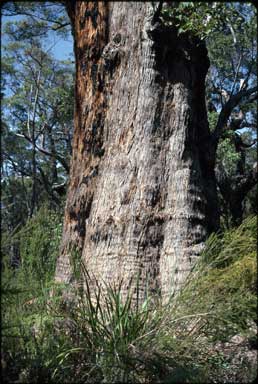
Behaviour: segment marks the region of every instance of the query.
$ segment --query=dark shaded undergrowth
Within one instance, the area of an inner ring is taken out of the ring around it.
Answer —
[[[206,248],[187,280],[181,292],[164,305],[148,296],[143,304],[136,306],[130,292],[125,300],[121,300],[120,285],[114,287],[106,285],[104,289],[98,286],[93,294],[86,283],[84,291],[79,285],[72,293],[78,298],[73,306],[63,299],[71,293],[69,288],[52,282],[57,253],[59,218],[43,210],[15,238],[21,249],[22,262],[19,269],[12,269],[9,265],[7,256],[3,258],[2,287],[2,374],[5,383],[45,382],[66,383],[166,383],[251,382],[256,377],[255,349],[257,314],[257,299],[256,284],[257,276],[256,253],[256,218],[249,218],[238,228],[209,238]],[[81,277],[90,283],[86,269],[81,265]],[[56,239],[51,248],[45,246],[49,239]]]

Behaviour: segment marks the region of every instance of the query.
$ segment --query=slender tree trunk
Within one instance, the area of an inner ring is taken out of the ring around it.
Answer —
[[[48,135],[50,150],[53,156],[51,156],[49,161],[50,163],[51,174],[50,178],[51,182],[52,185],[57,182],[58,178],[57,166],[56,157],[56,150],[55,141],[53,137],[52,131],[52,127],[48,126],[47,127]]]
[[[36,111],[38,100],[39,90],[40,84],[41,70],[39,70],[36,83],[35,86],[35,98],[33,103],[32,116],[32,121],[31,125],[32,130],[31,134],[32,154],[32,192],[31,201],[30,216],[31,218],[33,214],[37,203],[37,192],[36,188],[37,180],[37,170],[36,149],[36,134],[35,130],[36,118]],[[28,115],[28,125],[30,125],[30,112]],[[28,127],[30,131],[30,127],[28,126]]]
[[[218,213],[214,169],[214,155],[212,151],[205,105],[205,78],[209,64],[205,46],[198,41],[185,36],[177,37],[176,30],[159,24],[152,25],[153,11],[151,3],[135,2],[68,2],[67,8],[72,22],[75,42],[76,70],[76,89],[75,126],[69,188],[66,206],[62,244],[56,272],[56,280],[68,281],[72,279],[71,250],[75,245],[80,252],[89,272],[93,272],[100,281],[116,282],[123,278],[125,291],[132,278],[138,274],[142,296],[144,297],[147,279],[152,292],[160,292],[164,297],[179,288],[200,252],[207,234],[218,228]]]
[[[30,217],[32,217],[35,209],[36,203],[36,174],[37,170],[36,163],[36,155],[35,142],[35,138],[33,138],[32,147],[32,187],[31,200],[30,213]]]

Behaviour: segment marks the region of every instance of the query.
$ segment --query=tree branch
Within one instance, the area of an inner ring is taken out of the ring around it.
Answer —
[[[247,90],[242,90],[230,97],[230,98],[224,105],[220,113],[216,127],[212,134],[212,139],[215,144],[217,144],[222,133],[227,124],[227,122],[234,108],[238,105],[240,101],[247,98],[249,103],[257,98],[257,93],[258,87],[253,87]]]
[[[54,27],[53,25],[52,30],[56,31],[69,25],[71,24],[69,23],[65,23],[63,24],[58,25],[60,26]]]
[[[45,148],[38,147],[38,145],[36,145],[37,150],[46,155],[50,157],[54,158],[59,161],[64,168],[67,173],[69,174],[69,165],[67,163],[64,158],[62,158],[58,153],[54,154],[44,149]]]
[[[35,146],[38,151],[46,155],[47,156],[54,158],[59,161],[64,168],[67,173],[69,174],[69,166],[63,157],[61,157],[58,153],[54,154],[41,147],[40,147],[36,144]],[[16,136],[24,138],[31,143],[32,143],[32,140],[30,138],[30,137],[25,134],[21,134],[15,133]]]
[[[235,73],[235,75],[233,83],[230,94],[230,96],[231,98],[234,92],[238,76],[239,72],[240,66],[241,65],[243,56],[242,53],[241,53],[237,66]]]
[[[31,18],[35,21],[41,20],[46,22],[48,23],[57,24],[60,26],[56,28],[54,30],[62,28],[69,25],[70,24],[69,22],[65,23],[60,23],[60,21],[51,19],[46,17],[43,17],[39,16],[39,14],[36,15],[32,12],[25,11],[24,9],[15,8],[17,9],[14,11],[7,11],[3,10],[3,11],[2,15],[8,17],[17,16],[21,15],[22,16],[27,16]]]

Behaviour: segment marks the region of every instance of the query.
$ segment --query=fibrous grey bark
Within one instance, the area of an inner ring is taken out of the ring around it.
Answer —
[[[205,46],[198,41],[187,36],[178,37],[175,29],[152,23],[153,9],[151,3],[135,2],[67,2],[74,31],[76,63],[76,105],[72,163],[65,215],[63,238],[56,273],[57,280],[69,281],[72,275],[69,259],[70,250],[74,246],[78,247],[89,272],[93,272],[97,279],[117,283],[122,277],[125,283],[124,290],[132,277],[138,275],[142,298],[145,293],[146,279],[152,292],[160,292],[165,297],[180,286],[200,252],[207,234],[217,228],[218,216],[214,169],[214,156],[212,152],[205,105],[205,78],[209,63]]]

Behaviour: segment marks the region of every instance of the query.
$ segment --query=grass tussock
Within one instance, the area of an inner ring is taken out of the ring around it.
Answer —
[[[82,264],[81,269],[81,276],[86,283],[85,288],[77,286],[72,293],[76,299],[72,305],[64,299],[66,290],[71,294],[69,287],[55,285],[49,280],[41,284],[33,295],[29,286],[19,286],[17,275],[23,273],[22,269],[8,274],[9,288],[5,290],[2,301],[4,311],[2,316],[3,332],[3,372],[6,382],[107,383],[192,383],[245,381],[249,382],[255,378],[254,368],[243,361],[235,361],[231,354],[225,354],[221,345],[228,343],[235,335],[242,335],[247,340],[255,337],[255,331],[249,327],[257,322],[257,297],[256,286],[257,276],[256,253],[256,218],[249,218],[238,228],[219,235],[212,235],[209,239],[205,250],[189,276],[182,290],[166,304],[154,301],[149,297],[142,303],[137,303],[129,290],[127,297],[122,299],[121,284],[116,287],[105,285],[104,289],[98,283],[94,291],[90,290],[91,278]]]

